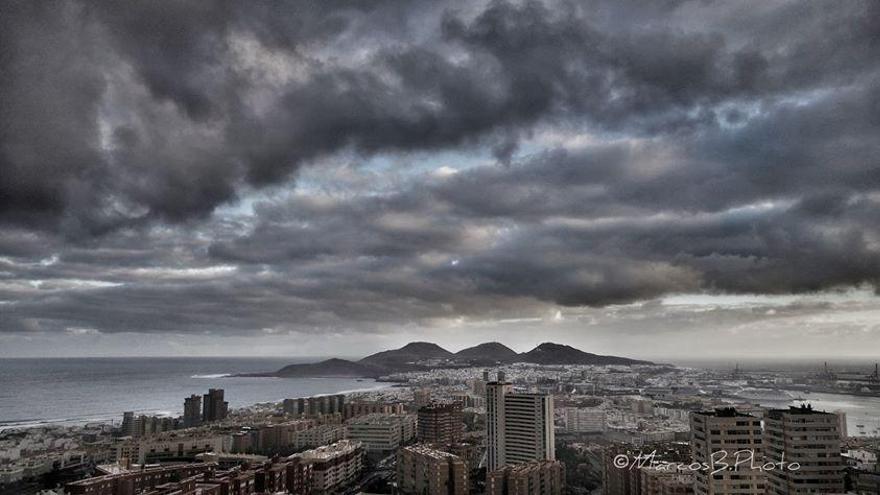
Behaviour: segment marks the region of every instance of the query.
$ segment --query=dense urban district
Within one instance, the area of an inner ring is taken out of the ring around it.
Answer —
[[[139,495],[355,494],[359,493],[454,495],[473,493],[500,495],[604,494],[608,495],[880,493],[880,431],[877,424],[848,425],[846,411],[813,408],[810,394],[880,397],[878,369],[836,371],[827,365],[812,370],[730,369],[696,369],[586,353],[568,346],[547,343],[521,355],[498,343],[485,344],[453,354],[431,343],[415,343],[355,361],[335,359],[318,363],[293,365],[256,376],[365,377],[387,382],[387,387],[367,392],[287,398],[231,410],[221,388],[181,398],[183,414],[179,418],[126,414],[115,424],[58,425],[6,430],[0,433],[0,492],[4,494]],[[761,406],[767,402],[785,404],[778,407]]]

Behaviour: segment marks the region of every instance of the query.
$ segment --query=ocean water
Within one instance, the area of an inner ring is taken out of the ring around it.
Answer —
[[[123,411],[134,411],[138,414],[182,415],[183,399],[191,394],[203,394],[210,388],[223,388],[230,407],[235,408],[263,402],[322,394],[383,388],[388,385],[367,379],[277,378],[239,378],[226,375],[277,370],[287,364],[312,361],[321,359],[255,358],[59,358],[29,359],[0,359],[0,429],[44,424],[79,423],[94,421],[121,421]],[[850,436],[876,435],[880,429],[880,398],[815,393],[803,396],[817,409],[831,411],[842,410],[847,412]],[[770,407],[784,407],[802,403],[794,400],[765,401],[761,404]]]
[[[69,358],[23,359],[0,359],[0,429],[58,423],[83,423],[93,421],[121,421],[123,411],[133,411],[139,414],[182,415],[184,398],[192,394],[205,394],[209,388],[223,388],[231,409],[262,402],[322,394],[382,388],[388,385],[365,379],[306,378],[302,379],[229,377],[233,374],[273,371],[291,363],[312,361],[312,359],[262,358]]]
[[[792,394],[803,396],[798,400],[763,400],[759,401],[763,407],[783,408],[808,404],[815,410],[830,412],[844,411],[847,416],[847,432],[849,436],[862,437],[873,437],[880,436],[880,397],[857,396],[838,394],[816,393],[805,394],[801,392],[791,391]]]

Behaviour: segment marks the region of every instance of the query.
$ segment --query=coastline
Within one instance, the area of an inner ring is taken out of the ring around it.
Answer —
[[[50,427],[84,427],[88,425],[103,426],[112,426],[121,421],[123,410],[94,415],[90,415],[74,417],[38,418],[6,421],[0,419],[0,433],[15,430],[23,430]],[[369,381],[368,386],[336,391],[329,391],[308,395],[315,396],[338,394],[350,394],[375,391],[393,387],[395,382],[377,380],[370,378],[361,378],[357,380]],[[132,411],[137,415],[146,415],[162,417],[176,417],[181,415],[183,411],[171,411],[159,409],[136,409]],[[234,410],[251,408],[261,403],[279,403],[287,398],[297,398],[295,397],[279,397],[263,401],[255,402],[234,408]],[[295,378],[295,380],[319,380],[343,378],[348,379],[352,377],[310,377],[308,378]],[[235,376],[230,374],[223,378]]]

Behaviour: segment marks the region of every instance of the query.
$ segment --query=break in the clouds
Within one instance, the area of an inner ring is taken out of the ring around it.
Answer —
[[[844,2],[501,2],[147,2],[7,1],[0,5],[0,328],[10,349],[40,335],[58,342],[81,342],[121,333],[157,334],[156,339],[265,336],[364,335],[450,336],[458,327],[515,340],[523,321],[567,334],[559,339],[631,349],[691,322],[712,336],[749,328],[767,335],[812,335],[800,350],[820,349],[846,331],[851,342],[877,342],[876,289],[880,280],[880,5],[869,0]],[[676,294],[744,294],[797,298],[785,306],[788,318],[734,305],[724,311],[669,311],[657,302]],[[814,317],[824,310],[838,326],[826,333]],[[834,294],[863,294],[857,310]],[[797,302],[819,293],[823,302]]]

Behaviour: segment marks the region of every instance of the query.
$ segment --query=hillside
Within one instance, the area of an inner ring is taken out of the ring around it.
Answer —
[[[366,357],[357,362],[377,366],[397,368],[407,368],[412,366],[415,362],[420,361],[438,359],[448,359],[453,357],[452,353],[433,343],[423,342],[412,342],[398,349],[383,351]]]
[[[546,342],[529,351],[518,356],[518,360],[522,362],[541,364],[569,364],[592,365],[609,365],[613,364],[622,365],[645,364],[651,364],[650,362],[637,360],[615,356],[600,355],[584,352],[573,347],[565,345]]]
[[[335,358],[315,363],[297,364],[288,365],[276,372],[274,376],[293,378],[302,377],[378,377],[390,371],[383,367]]]
[[[458,361],[483,362],[511,362],[517,360],[518,354],[507,346],[497,342],[490,342],[481,344],[458,351],[455,355],[455,359]]]
[[[519,354],[499,342],[491,342],[464,349],[454,354],[433,343],[423,342],[412,342],[398,349],[383,351],[366,357],[358,361],[351,361],[343,359],[330,359],[315,363],[289,365],[275,372],[241,375],[241,376],[314,377],[359,377],[374,378],[396,372],[422,370],[432,367],[490,366],[500,363],[523,362],[550,365],[577,364],[584,365],[620,365],[651,364],[653,363],[621,357],[600,355],[584,352],[570,346],[552,343],[543,343],[530,351]]]

